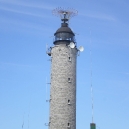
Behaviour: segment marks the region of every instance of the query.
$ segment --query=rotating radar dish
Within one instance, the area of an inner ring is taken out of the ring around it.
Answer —
[[[53,15],[59,16],[64,23],[68,22],[70,18],[71,18],[77,15],[78,13],[78,11],[70,8],[64,9],[60,7],[58,8],[57,8],[52,11]]]

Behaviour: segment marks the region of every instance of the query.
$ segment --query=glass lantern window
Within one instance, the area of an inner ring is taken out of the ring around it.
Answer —
[[[73,34],[67,33],[57,33],[55,36],[55,41],[62,40],[67,40],[74,41],[74,37]]]

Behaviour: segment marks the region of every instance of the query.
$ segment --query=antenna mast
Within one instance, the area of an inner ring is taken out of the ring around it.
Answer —
[[[91,99],[92,103],[91,101],[92,105],[92,123],[90,125],[90,129],[96,129],[96,124],[94,122],[94,103],[93,92],[92,79],[92,43],[90,38],[91,49],[90,47],[90,52],[91,62],[90,60],[91,64]],[[90,34],[91,36],[91,32],[90,30]]]
[[[91,47],[90,49],[90,55],[91,61],[90,59],[91,71],[91,99],[92,103],[91,101],[92,105],[92,124],[94,120],[94,103],[93,92],[92,79],[92,49]],[[92,44],[91,39],[90,38],[90,43],[92,48]],[[91,30],[90,33],[91,35]]]
[[[73,9],[67,8],[68,9],[64,9],[60,7],[55,9],[52,11],[52,14],[61,18],[61,21],[63,21],[63,23],[67,23],[69,20],[71,18],[77,15],[78,13],[78,11]]]

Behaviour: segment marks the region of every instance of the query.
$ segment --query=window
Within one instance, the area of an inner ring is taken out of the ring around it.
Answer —
[[[74,41],[75,39],[73,34],[69,33],[57,33],[55,36],[55,41],[64,40]]]
[[[67,127],[70,128],[70,123],[68,123]]]
[[[71,78],[68,78],[68,82],[70,83],[71,82]]]
[[[68,60],[71,61],[71,57],[68,57]]]
[[[68,98],[68,105],[70,105],[70,100]]]

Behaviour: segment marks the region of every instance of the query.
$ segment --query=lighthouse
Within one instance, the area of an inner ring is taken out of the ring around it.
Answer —
[[[61,17],[61,25],[59,29],[54,33],[54,36],[53,47],[50,47],[49,51],[47,53],[51,58],[51,80],[50,85],[51,83],[50,92],[50,104],[49,123],[49,129],[76,129],[76,72],[77,56],[79,51],[83,51],[83,48],[77,49],[77,46],[75,38],[75,34],[71,29],[69,26],[69,19],[74,16],[77,15],[77,11],[73,10],[65,10],[60,8],[56,8],[58,9],[53,10],[53,14],[57,15]]]

